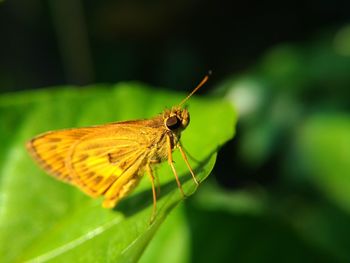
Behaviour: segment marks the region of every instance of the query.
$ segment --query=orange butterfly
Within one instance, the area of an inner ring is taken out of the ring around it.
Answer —
[[[196,184],[199,184],[190,166],[185,153],[179,142],[182,131],[188,126],[190,119],[188,110],[181,107],[208,79],[206,75],[196,88],[178,105],[169,110],[165,110],[162,114],[150,119],[119,122],[97,126],[82,128],[77,128],[47,132],[32,139],[26,145],[29,152],[42,168],[50,174],[62,181],[73,184],[92,197],[104,196],[103,207],[112,209],[124,197],[130,193],[138,184],[144,173],[148,175],[152,183],[153,203],[152,219],[156,211],[156,193],[152,166],[161,162],[167,160],[174,174],[179,189],[184,197],[183,190],[173,163],[172,152],[175,148],[178,148]]]

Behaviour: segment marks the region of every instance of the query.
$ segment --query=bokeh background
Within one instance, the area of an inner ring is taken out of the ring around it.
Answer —
[[[232,101],[240,114],[236,137],[220,151],[214,173],[201,188],[182,208],[186,213],[191,241],[186,258],[194,262],[350,262],[350,6],[350,2],[338,0],[304,1],[218,1],[211,0],[149,1],[106,0],[98,1],[61,0],[41,1],[8,0],[0,2],[0,92],[4,93],[66,85],[84,86],[95,83],[113,83],[121,81],[135,80],[157,87],[187,91],[191,90],[208,70],[214,71],[208,84],[199,92],[224,97]],[[171,254],[171,248],[165,248],[158,243],[157,250],[164,254]],[[146,251],[146,258],[152,258],[152,252]]]

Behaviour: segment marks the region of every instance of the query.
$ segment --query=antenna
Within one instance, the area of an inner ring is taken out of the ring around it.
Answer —
[[[193,90],[189,95],[180,102],[178,106],[181,107],[192,95],[196,92],[208,81],[209,77],[209,74],[210,76],[212,72],[210,70],[208,73],[201,81]]]

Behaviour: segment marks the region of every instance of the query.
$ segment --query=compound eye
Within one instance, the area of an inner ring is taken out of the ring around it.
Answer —
[[[171,129],[169,130],[174,130],[180,127],[181,122],[180,121],[177,117],[178,116],[173,116],[169,117],[166,121],[166,124],[167,128]]]

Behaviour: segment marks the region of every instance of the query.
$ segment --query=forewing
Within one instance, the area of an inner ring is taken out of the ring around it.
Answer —
[[[104,194],[115,182],[127,181],[143,170],[144,160],[148,153],[149,143],[146,137],[140,135],[140,131],[138,127],[125,127],[121,126],[114,130],[113,129],[86,137],[77,144],[72,150],[68,159],[67,165],[74,179],[74,183],[90,196],[98,196]],[[132,173],[129,171],[135,171]]]
[[[72,178],[69,171],[66,166],[66,162],[67,156],[70,150],[80,139],[89,134],[94,133],[95,130],[92,128],[80,128],[78,129],[70,129],[58,131],[48,132],[40,135],[34,138],[28,142],[26,146],[29,152],[32,156],[45,171],[61,180],[67,182],[71,182]]]
[[[156,141],[159,134],[158,123],[158,118],[154,121],[148,120],[117,123],[87,128],[70,129],[66,130],[45,133],[36,137],[27,143],[27,148],[34,158],[47,172],[61,180],[75,185],[90,196],[95,196],[105,195],[105,200],[103,204],[106,207],[114,207],[118,201],[135,187],[144,171],[144,169],[150,150]]]

